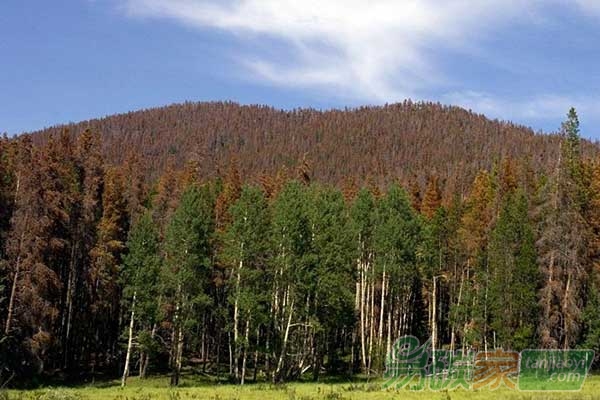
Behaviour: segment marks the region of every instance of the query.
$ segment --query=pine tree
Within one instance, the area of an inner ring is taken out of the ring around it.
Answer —
[[[533,346],[538,312],[537,306],[538,302],[537,296],[540,285],[540,276],[536,261],[535,242],[532,229],[528,221],[528,202],[523,192],[517,192],[505,198],[501,212],[491,233],[489,256],[489,297],[490,301],[489,318],[495,341],[494,347],[519,350]]]
[[[561,154],[554,173],[540,188],[538,205],[536,211],[538,234],[537,247],[544,283],[540,293],[541,320],[539,326],[541,345],[550,348],[568,348],[576,342],[581,333],[582,323],[581,319],[586,297],[586,284],[589,274],[589,258],[590,228],[586,221],[583,213],[586,207],[588,186],[585,182],[579,147],[579,127],[576,113],[572,108],[563,127],[563,141],[561,145]]]
[[[110,354],[118,339],[120,304],[119,300],[121,293],[119,282],[119,269],[122,263],[129,224],[129,217],[127,213],[127,202],[123,195],[124,191],[123,175],[117,170],[113,168],[107,170],[104,179],[104,191],[102,197],[102,216],[97,226],[97,238],[96,243],[90,251],[90,270],[88,275],[90,294],[91,316],[102,335],[102,340],[96,343],[98,353],[105,350]]]
[[[439,186],[439,178],[435,175],[431,175],[428,180],[427,187],[424,195],[422,200],[420,209],[421,213],[429,219],[433,218],[438,208],[440,207],[442,198],[441,194],[441,190]]]
[[[459,232],[462,247],[466,257],[466,264],[462,266],[460,289],[462,296],[461,302],[456,304],[454,314],[462,314],[462,326],[460,330],[463,348],[470,346],[483,347],[486,351],[488,347],[488,328],[487,323],[488,319],[489,269],[487,253],[488,238],[493,216],[493,205],[494,194],[491,175],[486,171],[480,171],[474,180],[470,195],[466,202]]]
[[[222,190],[217,199],[215,209],[217,229],[221,231],[231,222],[231,216],[229,212],[230,208],[239,198],[242,190],[241,178],[237,167],[237,163],[235,160],[231,164],[223,184]]]

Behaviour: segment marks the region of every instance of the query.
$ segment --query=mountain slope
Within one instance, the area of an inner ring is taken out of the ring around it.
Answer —
[[[233,103],[187,103],[105,117],[66,126],[73,134],[88,128],[102,133],[105,156],[110,163],[121,164],[129,152],[134,152],[143,158],[145,171],[151,177],[157,177],[170,161],[180,166],[188,160],[199,160],[204,177],[219,174],[234,157],[244,178],[252,179],[262,174],[273,174],[281,168],[293,170],[303,158],[309,163],[313,179],[332,184],[340,184],[349,177],[360,183],[368,180],[379,185],[395,180],[406,182],[415,178],[422,182],[430,174],[435,173],[445,180],[445,193],[463,192],[479,169],[491,169],[494,163],[504,158],[527,159],[531,168],[536,171],[549,170],[555,163],[559,148],[559,137],[555,135],[536,134],[529,128],[486,118],[460,108],[431,103],[414,103],[407,101],[398,104],[342,110],[320,111],[309,109],[285,111],[263,106],[244,106]],[[33,133],[35,142],[43,142],[52,134],[60,132],[65,126],[58,126]],[[586,154],[597,153],[596,146],[586,144]]]

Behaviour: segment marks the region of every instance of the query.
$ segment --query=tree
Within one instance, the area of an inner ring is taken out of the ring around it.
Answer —
[[[495,225],[491,233],[489,256],[489,297],[490,301],[489,320],[494,333],[494,347],[501,347],[509,349],[521,350],[534,345],[535,326],[537,326],[538,304],[537,296],[540,285],[540,276],[537,264],[533,230],[529,222],[528,209],[528,203],[524,193],[519,191],[506,198]]]
[[[233,365],[235,379],[243,385],[246,378],[247,355],[250,348],[250,332],[258,331],[261,325],[266,325],[268,321],[269,286],[272,278],[267,267],[271,250],[269,239],[270,221],[268,206],[263,192],[259,189],[245,185],[242,190],[239,198],[232,206],[229,212],[232,220],[225,234],[223,253],[224,262],[230,269],[229,301],[233,308]]]
[[[372,320],[369,316],[369,303],[367,294],[374,281],[374,259],[375,255],[374,240],[377,206],[373,194],[367,188],[361,188],[350,210],[350,225],[351,235],[356,261],[356,274],[357,278],[355,300],[355,310],[358,320],[354,341],[353,350],[359,345],[360,349],[356,351],[352,361],[356,364],[356,360],[360,359],[363,372],[368,373],[369,369],[367,363],[371,358],[369,341],[372,340],[368,326]]]
[[[392,185],[378,207],[374,246],[376,255],[375,262],[377,274],[381,276],[379,296],[379,324],[373,315],[372,330],[378,325],[379,367],[383,366],[383,334],[387,332],[387,339],[385,348],[389,351],[393,342],[401,335],[414,335],[422,339],[426,336],[424,312],[421,295],[422,287],[422,277],[417,265],[417,255],[418,245],[421,240],[421,225],[418,217],[411,207],[407,194],[403,189],[396,185]],[[375,296],[375,286],[371,291],[371,296]],[[370,311],[375,314],[373,303]]]
[[[312,363],[313,377],[317,379],[326,355],[329,373],[339,373],[339,365],[344,355],[345,343],[351,343],[351,335],[354,322],[354,291],[349,282],[356,282],[356,270],[353,264],[355,257],[355,248],[350,239],[349,218],[341,191],[328,188],[315,188],[312,197],[310,216],[312,235],[311,249],[313,256],[314,271],[311,275],[309,295],[312,304],[309,318],[307,318],[306,333],[312,333]]]
[[[160,245],[158,233],[150,212],[145,212],[131,229],[126,245],[128,252],[123,259],[123,268],[121,274],[121,282],[123,286],[123,306],[130,311],[130,317],[128,333],[128,341],[126,357],[121,386],[125,385],[129,372],[133,343],[135,323],[139,326],[140,338],[142,333],[148,333],[153,341],[157,327],[158,317],[158,309],[160,304],[159,275],[161,261],[159,253]],[[151,348],[149,343],[144,344],[138,337],[141,349],[139,362],[140,366],[140,376],[144,377],[148,365]]]
[[[294,321],[302,320],[301,312],[307,296],[306,287],[310,282],[312,270],[310,255],[311,251],[311,230],[306,193],[303,185],[296,181],[291,181],[285,185],[273,203],[273,219],[272,240],[275,247],[275,252],[272,264],[274,278],[272,295],[273,335],[272,341],[274,346],[275,366],[272,376],[274,381],[282,381],[290,375],[293,364],[288,356],[291,330],[296,326]]]
[[[107,169],[104,181],[104,191],[102,197],[102,216],[97,226],[97,238],[95,246],[90,250],[90,266],[88,287],[90,288],[91,314],[101,334],[102,340],[96,342],[98,352],[106,351],[111,352],[118,340],[120,305],[119,299],[121,294],[119,283],[119,270],[122,262],[129,225],[129,218],[127,214],[127,202],[123,195],[124,191],[123,175],[117,169]]]
[[[426,190],[421,203],[421,207],[420,212],[429,219],[430,219],[434,216],[438,208],[440,207],[442,198],[441,191],[439,184],[439,178],[435,175],[431,175],[429,178]]]
[[[486,171],[480,171],[474,181],[462,215],[461,225],[458,232],[463,250],[465,254],[466,262],[460,274],[460,287],[459,291],[463,296],[455,305],[454,315],[461,315],[463,325],[460,331],[464,351],[466,346],[473,345],[478,346],[483,345],[484,350],[488,350],[488,328],[487,323],[488,319],[489,293],[489,266],[487,252],[489,233],[492,222],[494,205],[493,203],[494,195],[491,175]]]
[[[576,342],[581,332],[582,324],[581,318],[586,298],[586,282],[590,273],[589,268],[590,229],[584,216],[588,185],[585,181],[579,147],[579,127],[576,113],[572,108],[563,127],[563,141],[561,145],[561,155],[557,162],[555,173],[540,187],[536,218],[539,232],[537,242],[539,261],[543,275],[544,283],[540,293],[540,305],[542,312],[539,330],[542,346],[550,348],[568,348]]]
[[[214,202],[207,188],[192,185],[185,189],[179,204],[172,217],[167,228],[164,245],[165,253],[165,268],[161,275],[164,287],[166,300],[170,307],[170,321],[172,329],[170,362],[172,372],[171,385],[178,386],[182,364],[185,339],[189,334],[196,322],[195,318],[203,312],[210,303],[210,299],[207,295],[207,291],[210,281],[212,244],[214,231]]]

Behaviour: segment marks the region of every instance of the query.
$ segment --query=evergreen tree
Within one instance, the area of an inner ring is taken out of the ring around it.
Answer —
[[[421,203],[421,208],[420,210],[423,215],[429,219],[433,218],[438,208],[440,207],[442,198],[441,191],[439,184],[439,178],[435,175],[431,175],[428,180],[427,187]]]
[[[97,352],[107,352],[111,357],[119,337],[119,322],[121,289],[119,283],[119,269],[122,263],[129,224],[129,219],[127,213],[127,202],[124,196],[123,177],[117,169],[107,169],[104,180],[104,191],[102,197],[102,216],[97,226],[96,243],[90,251],[90,268],[88,276],[88,285],[90,292],[90,311],[96,327],[101,338],[94,343]]]
[[[539,327],[541,343],[544,347],[553,348],[561,347],[567,349],[577,341],[581,333],[582,323],[581,319],[586,297],[586,282],[590,273],[589,268],[590,228],[583,213],[586,207],[587,189],[584,179],[579,147],[579,128],[576,113],[572,108],[563,127],[563,141],[561,145],[561,154],[554,173],[540,188],[536,217],[538,228],[538,238],[537,242],[539,262],[543,275],[544,283],[540,293],[540,306],[542,311]]]
[[[493,334],[494,346],[519,350],[533,346],[534,342],[535,328],[537,324],[538,304],[537,295],[540,280],[535,251],[535,242],[532,229],[528,221],[528,202],[523,192],[517,192],[505,199],[501,212],[491,233],[489,257],[489,318]]]

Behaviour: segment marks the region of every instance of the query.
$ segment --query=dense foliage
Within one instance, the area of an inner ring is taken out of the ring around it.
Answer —
[[[430,169],[424,182],[395,180],[381,187],[363,175],[364,185],[329,186],[325,168],[342,178],[344,170],[322,162],[317,174],[305,158],[291,174],[264,174],[258,182],[246,179],[249,159],[231,160],[223,174],[206,176],[206,163],[197,160],[166,166],[158,178],[142,173],[139,159],[132,157],[118,164],[106,162],[102,141],[114,140],[88,130],[74,137],[66,130],[33,146],[31,136],[0,140],[0,362],[0,379],[27,380],[40,375],[78,379],[96,376],[122,376],[125,386],[128,375],[170,371],[175,386],[183,369],[192,369],[229,378],[240,383],[252,380],[286,381],[306,376],[318,379],[322,374],[381,373],[386,353],[400,335],[411,334],[423,339],[431,337],[435,346],[458,350],[589,347],[600,350],[600,163],[582,149],[576,113],[571,110],[559,136],[544,138],[547,169],[525,157],[503,156],[476,172],[464,192]],[[401,121],[403,105],[378,110]],[[317,112],[288,113],[289,118],[316,118]],[[359,118],[366,111],[358,110],[349,118]],[[210,105],[238,110],[249,111],[229,105]],[[494,123],[510,132],[520,129]],[[256,118],[274,111],[260,109]],[[432,156],[416,152],[412,158]]]
[[[559,135],[537,134],[528,128],[507,122],[492,120],[460,108],[431,103],[406,102],[377,107],[322,111],[311,109],[279,110],[264,106],[243,106],[233,103],[188,103],[112,116],[66,126],[74,134],[89,128],[103,137],[102,153],[108,163],[121,165],[126,160],[136,160],[138,169],[153,180],[170,168],[182,168],[188,160],[199,164],[198,175],[204,179],[212,179],[224,175],[232,162],[237,162],[242,181],[256,182],[265,176],[282,176],[295,177],[295,169],[302,160],[309,166],[313,180],[340,187],[354,183],[358,186],[370,184],[385,187],[397,181],[407,188],[415,184],[424,186],[432,173],[438,175],[443,198],[448,201],[456,192],[466,196],[473,180],[481,169],[490,170],[503,159],[510,158],[528,161],[524,166],[534,171],[551,171],[559,152]],[[51,135],[59,135],[65,127],[55,127],[33,134],[34,143],[45,143]],[[582,155],[598,155],[597,148],[582,141]]]

